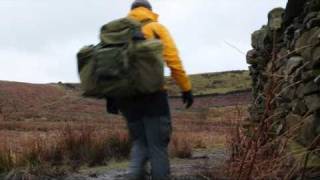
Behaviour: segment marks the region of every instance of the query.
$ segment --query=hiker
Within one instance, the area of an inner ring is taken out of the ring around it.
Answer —
[[[133,143],[133,146],[131,152],[131,161],[129,167],[129,179],[141,180],[145,178],[146,174],[145,170],[147,161],[150,161],[152,170],[151,169],[152,180],[163,180],[170,179],[170,167],[168,153],[168,146],[170,139],[172,129],[171,124],[171,119],[168,101],[168,96],[165,88],[164,88],[155,93],[142,95],[134,97],[113,99],[108,97],[107,102],[107,110],[109,113],[116,114],[120,111],[124,116],[126,118],[130,137]],[[150,39],[160,39],[164,47],[163,54],[165,62],[170,69],[172,77],[176,80],[182,91],[182,99],[187,108],[191,107],[193,103],[193,96],[191,88],[191,84],[185,72],[175,44],[171,36],[166,28],[158,22],[158,15],[153,12],[151,4],[146,0],[137,0],[133,2],[128,17],[140,22],[148,22],[142,28],[143,38]]]

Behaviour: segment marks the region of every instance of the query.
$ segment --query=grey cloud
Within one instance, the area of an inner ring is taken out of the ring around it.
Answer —
[[[0,79],[7,80],[34,82],[78,81],[78,77],[76,72],[75,53],[82,45],[97,43],[99,29],[101,25],[109,21],[127,15],[132,0],[96,0],[92,1],[84,0],[0,0],[0,25],[1,29],[0,36]],[[208,72],[247,68],[244,57],[233,49],[226,45],[223,41],[228,41],[243,51],[250,49],[250,33],[259,28],[267,21],[267,12],[274,7],[285,5],[286,0],[214,0],[150,0],[156,12],[160,13],[160,21],[169,28],[180,50],[185,67],[189,73]],[[15,70],[18,66],[19,71]]]
[[[0,3],[1,10],[0,15],[0,20],[1,32],[0,36],[1,42],[0,46],[9,46],[26,50],[33,50],[37,51],[47,44],[52,42],[61,43],[70,39],[78,39],[91,37],[91,40],[97,41],[98,30],[101,25],[113,18],[125,15],[125,9],[124,7],[121,13],[121,6],[126,3],[116,3],[114,7],[106,1],[100,0],[94,2],[85,0],[71,0],[65,1],[59,0],[55,1],[51,0],[44,1],[36,0],[12,0],[12,2],[5,5]]]

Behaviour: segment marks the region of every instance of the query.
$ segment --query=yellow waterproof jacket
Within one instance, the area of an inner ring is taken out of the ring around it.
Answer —
[[[190,81],[187,76],[182,64],[176,45],[169,32],[165,27],[158,22],[158,15],[148,9],[143,7],[133,9],[129,14],[128,17],[141,22],[152,21],[144,26],[143,25],[142,31],[147,39],[159,38],[162,42],[164,46],[164,51],[163,53],[165,62],[171,71],[171,76],[175,79],[177,83],[183,91],[190,91],[192,87]]]

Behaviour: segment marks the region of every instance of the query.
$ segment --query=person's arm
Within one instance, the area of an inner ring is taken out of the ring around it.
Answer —
[[[187,108],[191,107],[194,101],[193,96],[191,83],[185,71],[180,58],[178,50],[172,37],[169,32],[163,25],[157,23],[158,27],[156,28],[155,35],[162,41],[164,48],[164,53],[163,51],[165,61],[167,65],[170,69],[171,71],[171,75],[175,80],[180,87],[182,91],[182,99]]]
[[[182,63],[180,58],[178,50],[174,41],[168,30],[162,25],[158,23],[158,27],[156,28],[156,32],[162,42],[164,46],[164,50],[163,55],[164,53],[164,59],[167,65],[171,71],[171,75],[175,80],[184,93],[185,92],[191,91],[192,87],[191,83],[185,71]]]

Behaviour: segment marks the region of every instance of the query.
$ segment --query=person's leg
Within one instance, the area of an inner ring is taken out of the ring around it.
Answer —
[[[129,171],[129,175],[128,179],[133,180],[143,180],[145,175],[145,168],[148,158],[148,153],[146,137],[144,129],[144,124],[142,119],[143,113],[141,106],[143,98],[133,98],[131,99],[117,99],[116,103],[122,114],[125,118],[127,122],[128,132],[129,130],[129,136],[132,143],[130,158]]]
[[[170,166],[168,154],[168,146],[170,139],[172,129],[171,124],[171,118],[168,116],[160,116],[158,117],[152,117],[144,118],[143,120],[144,122],[147,141],[152,171],[151,170],[153,180],[166,180],[170,179]]]
[[[130,135],[133,141],[130,169],[131,174],[138,175],[144,170],[144,166],[147,160],[151,160],[152,172],[152,176],[153,180],[165,180],[169,179],[170,171],[168,152],[168,146],[171,134],[171,123],[170,112],[167,92],[160,91],[153,94],[138,97],[128,101],[118,103],[121,111],[128,121],[128,124]],[[139,171],[140,173],[134,173]]]
[[[132,141],[133,145],[131,151],[131,158],[129,166],[129,173],[130,179],[137,180],[143,180],[146,174],[145,169],[146,163],[148,159],[148,153],[146,139],[144,131],[144,126],[142,120],[137,120],[139,121],[128,121],[128,126],[130,137]]]

